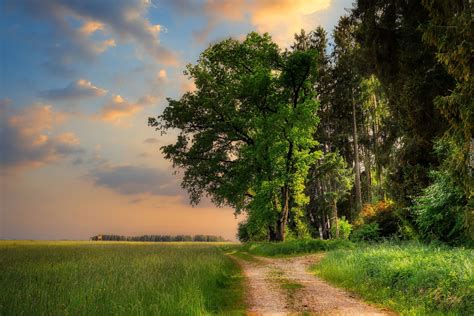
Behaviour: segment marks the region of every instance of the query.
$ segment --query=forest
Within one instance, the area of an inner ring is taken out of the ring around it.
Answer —
[[[178,100],[170,99],[162,114],[149,120],[149,125],[161,132],[178,131],[176,142],[160,148],[182,176],[182,187],[188,191],[191,203],[196,204],[205,196],[218,206],[229,206],[246,217],[237,230],[240,241],[277,241],[314,238],[321,239],[350,239],[356,241],[376,241],[386,239],[438,242],[454,245],[472,245],[474,232],[473,174],[474,166],[474,114],[473,58],[474,28],[470,3],[466,0],[381,1],[377,0],[359,0],[339,21],[331,35],[321,27],[296,34],[290,48],[282,49],[266,34],[251,33],[242,41],[230,38],[213,44],[202,53],[196,64],[188,64],[185,74],[194,81],[197,90],[187,92]]]
[[[222,236],[206,235],[193,235],[195,236],[187,235],[150,235],[132,236],[128,236],[108,234],[101,234],[99,235],[95,235],[90,238],[90,240],[95,241],[132,241],[139,242],[137,241],[146,242],[204,242],[224,242],[225,240]]]

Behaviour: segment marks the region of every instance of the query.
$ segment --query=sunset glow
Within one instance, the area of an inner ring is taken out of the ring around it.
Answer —
[[[281,47],[288,47],[293,39],[293,34],[303,28],[310,31],[320,24],[330,33],[339,18],[352,3],[347,0],[288,0],[170,1],[148,0],[88,1],[32,0],[18,1],[2,1],[0,12],[1,53],[0,58],[0,239],[85,239],[100,233],[128,235],[155,234],[211,234],[234,240],[238,221],[231,208],[218,208],[205,198],[199,206],[191,207],[186,192],[180,188],[181,177],[163,157],[158,149],[175,138],[173,134],[162,135],[147,126],[147,117],[159,115],[167,104],[166,97],[177,98],[186,91],[192,91],[196,87],[182,74],[186,64],[195,62],[199,55],[209,44],[228,37],[242,38],[250,31],[269,32]]]

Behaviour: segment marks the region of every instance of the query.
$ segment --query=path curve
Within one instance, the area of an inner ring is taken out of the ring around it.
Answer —
[[[322,254],[285,258],[271,258],[255,257],[256,260],[248,261],[236,258],[243,270],[246,280],[248,315],[293,315],[301,313],[306,313],[320,315],[395,315],[392,311],[382,310],[361,301],[351,294],[327,283],[308,271],[309,267],[322,258]]]

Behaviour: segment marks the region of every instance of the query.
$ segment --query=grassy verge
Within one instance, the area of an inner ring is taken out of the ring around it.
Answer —
[[[244,309],[242,293],[242,279],[239,268],[216,244],[170,243],[70,242],[0,242],[0,315],[128,315],[133,314],[168,315],[240,314]]]
[[[303,254],[337,249],[346,248],[351,248],[355,245],[349,241],[339,240],[326,240],[311,239],[307,240],[299,240],[280,242],[252,242],[244,244],[241,248],[241,251],[260,256],[276,257],[277,256],[289,256],[297,254]]]
[[[337,285],[355,292],[370,301],[384,305],[405,315],[474,315],[474,278],[473,265],[474,251],[469,249],[454,249],[414,244],[398,245],[382,244],[357,248],[349,250],[340,250],[329,252],[321,262],[314,267],[314,271],[323,278]]]

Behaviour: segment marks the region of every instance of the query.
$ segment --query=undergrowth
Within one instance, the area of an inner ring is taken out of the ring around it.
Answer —
[[[332,250],[343,248],[351,248],[355,246],[352,242],[345,240],[330,240],[309,239],[305,240],[294,240],[282,242],[251,242],[243,244],[240,250],[254,255],[274,257],[277,256],[284,256],[309,253]]]

